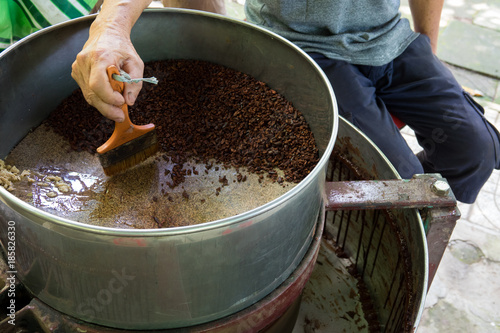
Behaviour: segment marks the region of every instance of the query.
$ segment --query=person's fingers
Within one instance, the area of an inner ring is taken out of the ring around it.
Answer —
[[[87,72],[80,67],[75,60],[75,62],[72,66],[72,76],[81,88],[83,96],[88,103],[96,108],[104,116],[114,121],[121,122],[124,120],[124,115],[120,106],[125,103],[125,99],[119,92],[113,91],[108,79],[106,71],[102,68],[92,70],[89,76],[86,76]]]
[[[143,77],[144,68],[144,64],[141,59],[137,54],[136,56],[131,58],[123,63],[122,68],[126,72],[133,78],[139,78]],[[136,83],[126,83],[125,86],[123,95],[127,104],[129,105],[133,105],[142,88],[143,82],[138,82]]]
[[[121,122],[124,118],[123,113],[120,107],[124,104],[133,105],[142,87],[142,82],[129,84],[125,83],[123,92],[117,92],[112,89],[107,73],[107,67],[114,65],[128,73],[133,78],[139,78],[143,76],[144,64],[142,60],[135,50],[129,39],[122,36],[109,35],[102,36],[98,43],[92,39],[85,44],[84,48],[77,56],[75,61],[72,66],[72,76],[81,88],[83,94],[88,103],[97,108],[104,116],[116,121]]]
[[[142,82],[137,82],[139,83],[126,83],[123,97],[125,98],[125,102],[130,106],[134,104],[140,91],[142,88]]]
[[[92,68],[89,79],[88,86],[89,90],[93,92],[97,97],[97,98],[105,103],[116,106],[120,106],[124,104],[126,99],[122,96],[122,92],[114,91],[109,80],[107,73],[107,68],[108,66],[104,63],[100,63]]]
[[[124,120],[124,113],[121,107],[120,107],[106,103],[101,100],[96,100],[96,102],[94,106],[99,110],[101,114],[107,118],[116,122],[123,122]]]
[[[104,116],[114,121],[118,122],[122,122],[124,119],[124,115],[123,111],[120,106],[115,105],[104,101],[91,90],[86,90],[82,88],[82,92],[86,100],[89,104],[93,106]],[[112,92],[117,94],[123,101],[123,97],[117,92]],[[120,104],[123,105],[123,102]]]

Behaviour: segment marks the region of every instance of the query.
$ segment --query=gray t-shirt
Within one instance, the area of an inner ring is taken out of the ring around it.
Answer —
[[[412,31],[407,19],[402,19],[399,12],[400,0],[250,0],[246,0],[245,10],[248,21],[265,27],[291,41],[307,52],[318,52],[329,58],[344,60],[354,64],[378,66],[386,64],[401,54],[406,48],[419,34]]]

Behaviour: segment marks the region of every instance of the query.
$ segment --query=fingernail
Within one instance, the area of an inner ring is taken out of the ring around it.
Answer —
[[[123,112],[122,112],[115,114],[116,115],[112,118],[115,122],[119,122],[119,123],[123,122],[125,117],[124,118]]]
[[[133,105],[134,104],[136,99],[132,92],[129,92],[128,95],[129,105]]]

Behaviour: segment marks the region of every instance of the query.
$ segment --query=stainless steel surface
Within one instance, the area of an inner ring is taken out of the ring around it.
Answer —
[[[154,330],[158,333],[193,333],[197,332],[212,333],[250,333],[254,332],[279,333],[290,332],[295,323],[300,305],[300,296],[313,270],[322,240],[325,215],[325,211],[323,208],[317,220],[313,240],[302,261],[290,276],[277,288],[268,295],[254,304],[232,315],[207,323],[188,327],[162,330]],[[0,332],[5,333],[34,332],[75,332],[98,333],[102,332],[113,333],[140,332],[128,330],[116,329],[90,324],[61,313],[51,308],[39,300],[28,295],[22,285],[16,284],[13,288],[10,284],[10,275],[6,270],[9,264],[0,257]],[[12,313],[9,309],[12,289],[16,290],[16,309]]]
[[[6,246],[6,230],[8,221],[14,221],[16,226],[16,261],[17,277],[31,293],[56,310],[93,323],[121,328],[146,329],[181,327],[209,321],[234,313],[249,306],[271,292],[293,272],[309,247],[318,215],[323,202],[325,172],[337,131],[337,111],[334,96],[328,81],[314,62],[295,46],[276,35],[243,22],[214,14],[176,10],[145,12],[132,31],[132,40],[144,61],[171,58],[187,58],[212,61],[252,75],[284,95],[304,114],[314,133],[321,155],[320,163],[302,182],[284,195],[258,208],[234,217],[195,226],[158,230],[122,230],[85,225],[45,213],[17,199],[0,187],[0,225],[2,246]],[[31,129],[39,124],[77,86],[70,77],[71,64],[84,43],[93,17],[86,17],[44,29],[19,42],[0,56],[0,157],[4,157]]]
[[[299,318],[294,333],[305,332],[368,332],[372,331],[391,332],[410,332],[417,328],[423,310],[428,281],[428,259],[425,233],[419,212],[415,209],[368,210],[339,210],[327,212],[325,231],[327,239],[322,242],[318,262],[304,291]],[[328,176],[330,181],[375,180],[400,179],[398,174],[377,147],[359,131],[340,117],[339,130]],[[357,194],[352,190],[351,195]]]

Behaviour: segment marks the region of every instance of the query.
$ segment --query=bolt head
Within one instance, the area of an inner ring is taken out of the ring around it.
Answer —
[[[448,183],[446,181],[440,180],[436,180],[432,185],[432,189],[436,194],[440,196],[444,196],[448,195],[450,191],[450,187]]]

